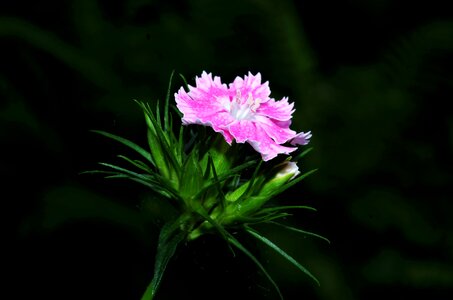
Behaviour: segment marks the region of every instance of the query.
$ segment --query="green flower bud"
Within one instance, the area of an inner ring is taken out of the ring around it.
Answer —
[[[274,177],[264,184],[260,191],[259,195],[263,196],[268,195],[272,195],[282,186],[299,175],[300,173],[299,169],[296,162],[286,161],[276,166],[275,168],[277,171]]]
[[[232,223],[237,219],[248,216],[260,209],[261,207],[275,195],[276,195],[282,186],[300,174],[297,164],[294,162],[286,161],[273,168],[274,176],[269,180],[262,183],[264,175],[257,178],[253,183],[253,184],[261,187],[256,189],[258,192],[250,196],[245,198],[241,201],[236,201],[241,198],[247,189],[250,182],[244,184],[226,196],[227,200],[233,202],[227,207],[223,221],[226,223]]]

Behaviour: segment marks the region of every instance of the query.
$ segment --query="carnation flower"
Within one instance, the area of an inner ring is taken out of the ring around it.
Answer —
[[[286,97],[278,101],[270,97],[270,90],[267,82],[261,84],[261,73],[254,75],[250,73],[243,78],[238,77],[228,86],[222,83],[220,77],[212,77],[212,73],[203,72],[201,76],[196,78],[196,87],[189,86],[189,93],[182,88],[175,94],[178,109],[183,113],[182,123],[186,125],[191,124],[199,124],[212,127],[217,132],[221,133],[229,145],[234,140],[238,143],[249,143],[256,151],[260,153],[264,161],[271,160],[279,154],[289,154],[298,148],[285,145],[289,143],[293,146],[307,144],[311,136],[310,132],[306,133],[297,133],[289,128],[294,110],[293,103],[289,103]]]
[[[148,146],[144,148],[125,138],[102,131],[94,131],[112,139],[135,151],[143,160],[118,155],[126,165],[101,162],[103,169],[86,172],[104,174],[107,178],[128,179],[150,188],[154,193],[141,207],[163,223],[158,239],[153,277],[142,296],[141,300],[153,300],[159,287],[168,264],[180,244],[197,239],[206,234],[217,234],[226,241],[229,247],[238,249],[251,259],[275,288],[281,300],[282,295],[276,283],[258,259],[242,243],[234,233],[240,230],[268,246],[319,284],[315,276],[281,248],[254,227],[259,224],[277,226],[283,229],[328,240],[314,233],[287,225],[283,219],[290,215],[289,211],[295,209],[316,210],[311,207],[297,204],[281,205],[271,200],[315,171],[301,172],[297,164],[311,149],[304,150],[292,157],[263,163],[281,154],[288,154],[297,149],[297,145],[307,145],[312,133],[297,133],[289,128],[294,110],[286,97],[278,101],[270,97],[268,82],[262,83],[260,74],[237,77],[230,85],[222,84],[220,78],[204,72],[196,81],[196,87],[190,87],[188,92],[181,88],[175,96],[177,106],[183,115],[182,124],[199,124],[212,127],[215,131],[186,132],[179,122],[175,123],[169,110],[171,95],[168,91],[162,110],[158,102],[154,110],[146,103],[136,101],[143,110],[147,127]],[[229,147],[233,142],[248,143],[261,154],[263,160],[248,156],[243,160],[237,158],[243,155],[240,147]],[[170,92],[173,74],[168,88]],[[164,200],[156,203],[160,196]]]

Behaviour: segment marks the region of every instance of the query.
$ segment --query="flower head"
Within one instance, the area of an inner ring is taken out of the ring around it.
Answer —
[[[230,145],[234,139],[237,143],[248,143],[260,154],[265,162],[281,154],[288,154],[298,148],[284,145],[289,142],[292,146],[308,144],[311,133],[297,133],[289,128],[294,110],[293,103],[289,103],[286,97],[278,101],[270,97],[270,90],[267,82],[261,84],[261,77],[260,72],[253,76],[250,72],[244,78],[238,77],[228,86],[222,83],[220,77],[212,77],[211,73],[203,72],[201,76],[196,78],[196,87],[189,86],[189,93],[182,88],[175,94],[178,109],[183,113],[182,124],[199,124],[212,127],[217,132],[221,133]]]

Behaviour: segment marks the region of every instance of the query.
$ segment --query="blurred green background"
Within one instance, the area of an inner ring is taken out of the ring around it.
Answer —
[[[125,148],[88,132],[92,129],[106,130],[145,145],[145,129],[142,114],[132,99],[151,101],[164,98],[171,70],[184,74],[190,83],[204,70],[221,76],[224,82],[231,82],[235,76],[259,72],[270,85],[274,98],[289,97],[296,107],[293,126],[297,131],[311,130],[313,151],[305,159],[302,169],[320,168],[317,172],[280,198],[283,203],[312,205],[318,209],[317,213],[297,212],[289,222],[328,237],[332,244],[267,228],[261,229],[314,273],[321,282],[321,288],[263,246],[245,241],[263,261],[281,287],[286,299],[381,299],[385,297],[403,298],[450,299],[453,292],[453,227],[452,180],[453,116],[450,103],[453,95],[453,18],[444,1],[437,0],[421,3],[405,0],[278,1],[262,0],[226,1],[75,0],[49,2],[2,1],[0,5],[0,128],[3,220],[7,231],[2,242],[7,280],[8,299],[139,299],[152,274],[157,227],[138,207],[142,204],[151,211],[157,212],[161,206],[143,187],[128,182],[107,181],[97,176],[78,175],[82,171],[94,168],[98,161],[114,161],[116,154],[129,154]],[[212,236],[187,245],[183,245],[169,268],[157,299],[277,299],[276,295],[262,274],[243,255],[232,256],[223,242]],[[174,90],[183,84],[176,80]]]

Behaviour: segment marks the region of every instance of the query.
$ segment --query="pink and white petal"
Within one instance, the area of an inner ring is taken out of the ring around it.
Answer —
[[[298,149],[294,147],[288,147],[275,143],[265,132],[262,128],[257,128],[255,133],[255,137],[251,138],[248,142],[256,151],[260,153],[264,161],[270,160],[274,158],[279,154],[288,154]]]
[[[211,115],[219,111],[223,110],[222,105],[215,101],[206,101],[203,99],[195,100],[187,93],[186,93],[182,87],[175,95],[175,98],[178,109],[183,113],[183,122],[188,123],[196,122],[196,119],[200,119],[202,117],[207,115]]]
[[[232,142],[234,138],[230,133],[227,128],[223,126],[215,125],[210,121],[206,122],[203,122],[202,125],[208,126],[212,128],[215,132],[222,134],[222,135],[227,143],[231,145]]]
[[[215,131],[219,132],[220,130],[223,131],[228,131],[228,126],[236,121],[231,115],[230,113],[226,112],[220,112],[207,116],[203,117],[202,119],[205,123],[209,123],[213,128]]]
[[[281,121],[273,119],[272,121],[280,127],[285,128],[289,128],[292,123],[292,120]]]
[[[294,146],[297,145],[307,145],[309,142],[309,140],[312,136],[311,131],[306,132],[308,133],[301,132],[296,135],[290,142],[290,144]]]
[[[292,139],[296,136],[296,132],[290,129],[289,127],[279,126],[279,123],[275,122],[267,117],[261,116],[256,116],[255,119],[257,127],[261,127],[266,133],[269,137],[273,139],[277,144],[282,144]]]
[[[269,144],[269,146],[265,148],[261,145],[260,144],[256,145],[255,146],[255,142],[249,142],[255,150],[261,154],[262,158],[264,161],[268,161],[274,158],[278,155],[281,154],[285,154],[287,155],[296,150],[298,148],[292,147],[288,147],[277,144]]]
[[[257,110],[257,114],[261,115],[280,121],[285,121],[290,120],[292,116],[294,103],[288,103],[288,99],[286,97],[279,101],[276,101],[272,99],[266,102],[261,104]]]
[[[222,84],[221,81],[220,77],[216,76],[215,76],[213,80],[212,73],[208,73],[205,71],[203,71],[201,77],[196,77],[196,88],[201,90],[208,91],[213,88],[222,89],[223,89],[227,90],[227,86],[226,84]]]
[[[268,83],[269,82],[261,83],[261,74],[257,73],[254,77],[249,71],[249,75],[244,76],[244,80],[240,77],[236,77],[234,81],[229,85],[231,93],[236,96],[236,91],[240,90],[244,98],[247,99],[249,93],[252,95],[253,99],[260,99],[261,104],[268,101],[270,95],[270,91]]]
[[[240,120],[232,123],[228,126],[229,132],[235,139],[237,143],[243,143],[250,139],[250,138],[254,138],[256,134],[256,128],[255,123],[249,120]]]
[[[260,153],[264,161],[270,160],[278,155],[283,153],[288,154],[298,148],[286,147],[278,144],[267,134],[265,130],[256,124],[251,121],[246,120],[242,120],[237,122],[230,125],[229,130],[230,134],[235,138],[237,143],[243,143],[248,142],[256,151]]]
[[[196,100],[215,101],[219,97],[227,95],[229,93],[227,85],[221,83],[220,77],[215,76],[213,80],[211,73],[206,73],[204,70],[201,77],[196,77],[196,87],[189,86],[189,96]]]

